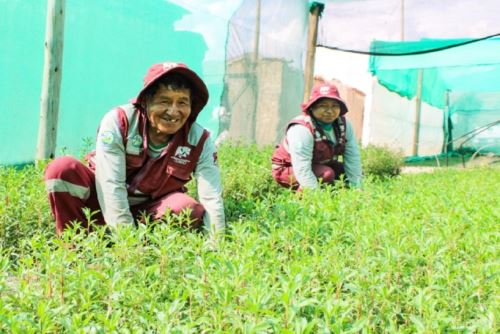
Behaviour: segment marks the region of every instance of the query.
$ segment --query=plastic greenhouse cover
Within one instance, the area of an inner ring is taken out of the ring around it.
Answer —
[[[375,40],[394,41],[417,41],[424,38],[439,39],[478,38],[500,33],[500,21],[497,16],[500,11],[500,1],[496,0],[394,0],[320,0],[325,6],[319,26],[318,37],[318,45],[322,46],[354,50],[369,51],[371,43]]]
[[[60,102],[58,134],[56,154],[67,153],[78,155],[86,138],[93,139],[99,121],[104,113],[112,107],[128,101],[139,90],[144,72],[151,63],[169,60],[183,61],[199,73],[207,83],[211,98],[199,119],[202,124],[217,134],[226,60],[251,49],[255,27],[250,23],[249,31],[241,35],[235,49],[226,49],[229,21],[242,4],[243,0],[132,0],[126,1],[66,0],[63,73]],[[319,24],[318,45],[368,51],[373,40],[419,40],[423,38],[475,38],[500,32],[500,0],[482,0],[480,6],[476,0],[323,0],[325,7]],[[0,164],[10,164],[33,160],[35,154],[40,108],[39,104],[43,67],[43,51],[47,1],[0,0],[0,11],[4,14],[0,24],[0,44],[4,47],[0,61],[0,100],[3,106],[0,128],[3,138],[12,139],[10,145],[3,145],[0,152]],[[269,8],[262,15],[262,27],[275,22],[274,29],[261,29],[261,55],[273,57],[284,50],[291,70],[300,70],[304,58],[296,50],[305,49],[303,29],[307,14],[296,8],[307,8],[311,2],[306,0],[284,1],[261,0],[262,8]],[[251,20],[255,14],[249,11],[242,21]],[[299,31],[293,29],[295,21],[301,22]],[[454,77],[457,73],[445,73],[443,78]],[[277,30],[286,32],[277,38]],[[293,89],[300,90],[294,80]]]

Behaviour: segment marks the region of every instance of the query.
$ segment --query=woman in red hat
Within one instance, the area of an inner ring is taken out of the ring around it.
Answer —
[[[60,157],[49,164],[45,173],[45,182],[52,211],[56,221],[56,231],[60,233],[75,221],[79,221],[86,228],[90,228],[82,209],[86,207],[96,213],[92,218],[98,224],[114,227],[132,225],[140,218],[149,215],[151,219],[159,219],[168,213],[178,215],[185,211],[189,217],[186,224],[195,229],[205,228],[211,231],[221,231],[224,227],[224,213],[219,169],[217,165],[215,148],[206,129],[196,123],[196,118],[208,101],[207,87],[198,75],[183,64],[167,62],[153,65],[146,74],[143,88],[133,102],[113,109],[105,115],[99,126],[96,148],[87,158],[88,166],[71,157]],[[192,173],[197,181],[199,202],[187,195],[185,185],[191,178]]]
[[[360,155],[354,132],[351,125],[344,116],[348,111],[346,104],[340,97],[337,88],[330,84],[321,84],[313,87],[310,99],[307,103],[302,105],[302,114],[292,119],[287,126],[285,138],[274,152],[272,159],[272,173],[274,178],[280,185],[294,189],[311,188],[317,188],[320,181],[324,183],[332,183],[345,175],[346,181],[352,187],[360,188],[362,183],[362,171]],[[343,156],[343,161],[339,162],[339,156]]]

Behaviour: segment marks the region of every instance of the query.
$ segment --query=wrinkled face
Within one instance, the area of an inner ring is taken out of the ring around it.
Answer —
[[[331,99],[322,99],[317,102],[311,106],[311,111],[313,116],[318,120],[325,123],[331,123],[339,117],[341,111],[341,107],[339,102],[335,100]]]
[[[173,90],[161,84],[156,92],[146,103],[147,118],[148,118],[150,127],[159,134],[170,135],[176,133],[187,121],[191,113],[191,97],[189,89],[183,89]]]

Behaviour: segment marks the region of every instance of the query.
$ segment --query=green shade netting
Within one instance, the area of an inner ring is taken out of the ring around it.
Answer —
[[[500,153],[500,126],[496,123],[500,118],[500,39],[492,38],[436,52],[415,55],[395,56],[370,56],[370,72],[377,77],[379,83],[389,90],[409,99],[415,98],[417,91],[419,71],[422,71],[422,87],[421,100],[444,111],[444,115],[436,115],[436,117],[449,117],[449,126],[444,126],[447,140],[454,141],[451,147],[455,149],[463,145],[476,151],[482,150]],[[390,42],[376,41],[372,43],[371,52],[406,53],[443,47],[465,42],[469,40],[424,40],[416,42]],[[469,140],[467,136],[462,140],[457,140],[468,133],[483,129],[485,131],[479,131]]]
[[[66,0],[62,76],[56,155],[66,154],[79,155],[92,147],[98,124],[104,114],[115,106],[126,103],[135,96],[141,87],[144,74],[151,64],[166,61],[184,62],[195,71],[206,81],[211,98],[197,120],[216,134],[218,130],[218,119],[211,116],[214,110],[219,106],[223,86],[224,52],[217,53],[218,58],[207,59],[207,40],[201,32],[205,23],[212,33],[210,42],[223,46],[226,38],[227,19],[216,17],[223,24],[218,24],[209,13],[198,11],[196,30],[178,26],[180,21],[188,19],[194,14],[173,1],[157,0],[105,0]],[[17,164],[34,160],[36,150],[39,121],[41,89],[44,63],[44,48],[47,1],[0,0],[0,11],[3,15],[0,21],[0,43],[2,50],[0,57],[0,113],[1,117],[0,130],[4,143],[0,147],[0,164]]]
[[[416,96],[418,72],[421,68],[423,72],[422,95],[422,100],[435,107],[442,108],[446,105],[446,91],[473,92],[500,92],[500,43],[500,39],[496,38],[469,44],[440,51],[416,55],[400,56],[370,56],[370,72],[376,76],[379,82],[388,89],[410,99]],[[373,42],[371,48],[372,52],[406,53],[414,51],[426,50],[461,43],[468,40],[423,40],[416,42],[389,42],[377,41]]]
[[[259,145],[279,142],[284,134],[286,125],[291,118],[300,112],[303,92],[303,56],[306,43],[307,22],[309,8],[307,2],[300,0],[284,0],[262,1],[258,7],[256,0],[244,0],[232,16],[228,26],[228,37],[226,47],[226,67],[224,81],[224,89],[221,101],[222,108],[219,119],[220,138],[226,138],[234,141],[253,142]]]

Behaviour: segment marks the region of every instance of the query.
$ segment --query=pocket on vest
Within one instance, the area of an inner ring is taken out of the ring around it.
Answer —
[[[179,180],[184,183],[189,181],[191,178],[191,171],[183,169],[177,168],[173,168],[170,166],[168,167],[167,168],[167,174]]]

